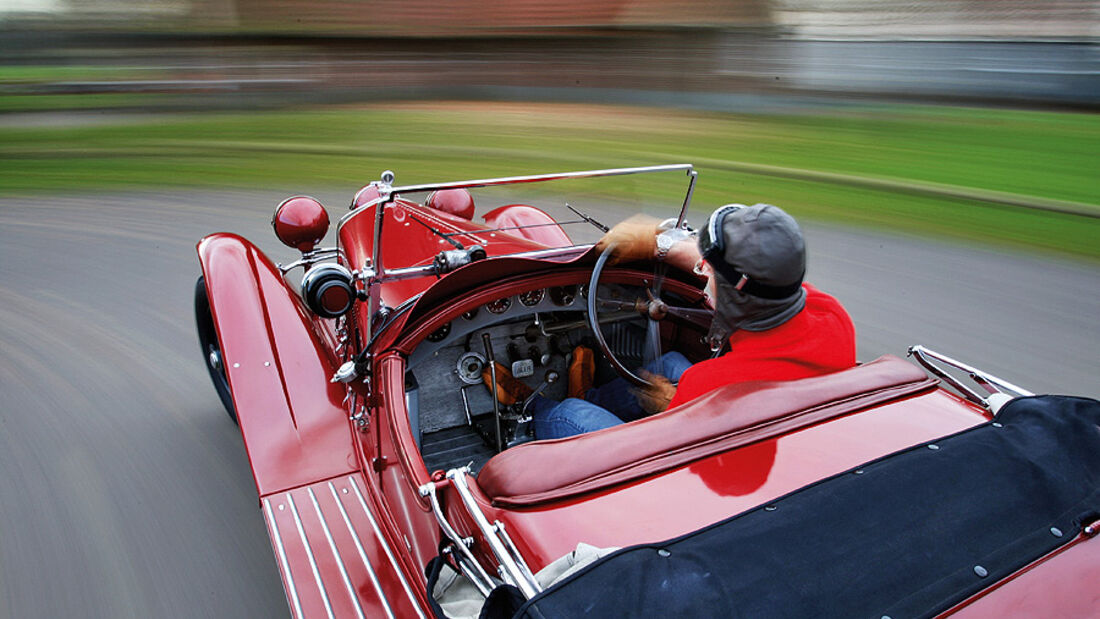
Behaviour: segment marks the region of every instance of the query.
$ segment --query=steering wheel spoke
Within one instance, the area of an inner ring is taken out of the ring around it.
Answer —
[[[713,312],[708,309],[680,307],[678,306],[666,306],[667,314],[692,323],[701,327],[708,330],[713,317]]]
[[[598,312],[614,312],[614,320],[645,318],[645,331],[641,352],[643,363],[648,364],[661,359],[663,351],[661,341],[661,321],[670,316],[708,329],[712,314],[711,310],[671,306],[662,298],[662,291],[665,287],[668,264],[656,263],[654,277],[644,282],[644,296],[629,300],[600,296],[599,285],[603,270],[614,250],[612,245],[600,255],[593,270],[588,289],[588,323],[601,352],[619,375],[635,386],[644,387],[652,384],[623,363],[608,344],[600,325],[613,321],[611,316]]]

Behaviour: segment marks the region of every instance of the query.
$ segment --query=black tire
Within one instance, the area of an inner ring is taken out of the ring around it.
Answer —
[[[206,290],[204,278],[200,276],[196,282],[195,293],[195,313],[197,330],[204,361],[216,391],[231,420],[237,425],[237,417],[224,365],[224,359],[214,323]]]

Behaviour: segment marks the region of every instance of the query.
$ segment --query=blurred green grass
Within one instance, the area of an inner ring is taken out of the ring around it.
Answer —
[[[591,105],[453,102],[390,104],[350,108],[317,108],[292,111],[155,116],[107,114],[86,125],[79,114],[71,122],[34,127],[0,124],[0,194],[164,188],[266,188],[308,193],[319,188],[347,187],[349,196],[384,169],[396,170],[400,184],[676,162],[694,162],[701,173],[694,203],[702,211],[730,201],[776,203],[800,217],[1046,251],[1100,261],[1100,116],[1094,114],[921,106],[852,106],[795,114],[743,114]],[[676,198],[684,184],[632,181],[613,184],[610,199]],[[1079,211],[1093,216],[1059,214],[1019,205]]]

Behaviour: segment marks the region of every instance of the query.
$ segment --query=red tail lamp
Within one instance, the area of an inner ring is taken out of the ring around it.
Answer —
[[[285,199],[275,210],[272,221],[275,234],[281,242],[304,253],[310,253],[324,237],[329,227],[329,217],[325,209],[316,199],[306,196],[298,196]]]

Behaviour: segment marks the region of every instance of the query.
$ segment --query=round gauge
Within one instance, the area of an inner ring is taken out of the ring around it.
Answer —
[[[556,305],[561,306],[568,306],[572,304],[576,297],[577,291],[577,286],[572,285],[566,286],[559,286],[551,288],[549,292],[551,301]]]
[[[501,314],[507,311],[511,306],[511,297],[505,297],[486,304],[486,309],[493,314]]]
[[[518,298],[521,304],[528,307],[533,307],[542,301],[545,296],[545,289],[537,289],[521,293]]]
[[[472,320],[477,317],[478,313],[478,309],[479,308],[475,307],[463,313],[462,316],[465,320]]]
[[[451,323],[446,323],[428,335],[426,339],[432,342],[439,342],[445,339],[450,334],[451,328]]]

